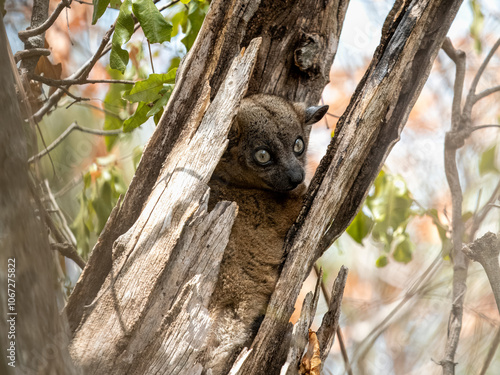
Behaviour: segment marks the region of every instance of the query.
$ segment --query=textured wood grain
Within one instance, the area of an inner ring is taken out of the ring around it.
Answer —
[[[99,291],[112,267],[112,247],[115,240],[130,229],[137,219],[155,185],[163,164],[177,141],[202,92],[205,82],[210,81],[211,98],[214,98],[224,80],[233,57],[255,37],[262,37],[263,41],[257,64],[250,82],[251,92],[273,93],[314,105],[318,103],[336,52],[342,24],[347,7],[348,0],[309,1],[305,0],[213,0],[195,43],[183,61],[177,75],[176,85],[162,118],[143,153],[141,161],[120,207],[115,213],[113,223],[104,228],[93,250],[86,267],[70,298],[66,309],[71,329],[75,330],[81,322],[85,305],[90,304]],[[294,62],[295,50],[304,47],[308,40],[307,34],[316,34],[321,42],[315,50],[313,73],[301,70]],[[289,13],[288,8],[294,9]]]
[[[314,263],[332,242],[343,232],[357,212],[389,152],[398,139],[409,113],[429,75],[432,64],[461,3],[461,0],[429,0],[425,1],[397,3],[398,11],[392,12],[385,25],[387,30],[364,77],[360,83],[346,111],[339,121],[335,135],[325,157],[322,161],[311,184],[305,206],[296,224],[289,233],[285,249],[289,254],[269,305],[268,311],[252,347],[252,352],[242,367],[241,374],[250,375],[278,373],[276,368],[284,359],[277,358],[288,334],[289,329],[287,322],[293,311],[293,307],[304,279],[308,274]],[[270,367],[264,368],[261,363],[268,363]]]
[[[86,308],[71,345],[72,354],[87,374],[166,373],[184,373],[186,366],[195,364],[195,359],[210,323],[206,310],[218,273],[218,269],[236,213],[235,204],[221,203],[207,215],[208,188],[207,183],[227,144],[227,135],[241,98],[245,94],[251,72],[255,63],[260,41],[256,38],[246,51],[235,58],[217,95],[209,105],[210,91],[207,83],[178,141],[167,158],[153,190],[139,217],[130,230],[117,239],[113,247],[113,265],[94,301]]]

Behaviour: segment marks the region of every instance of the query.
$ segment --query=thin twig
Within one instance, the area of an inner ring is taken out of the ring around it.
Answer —
[[[482,125],[471,127],[470,130],[471,132],[482,129],[487,128],[500,128],[500,124],[485,124],[487,125]]]
[[[52,250],[57,251],[62,255],[72,260],[82,269],[85,267],[86,263],[81,257],[74,246],[68,243],[52,243],[51,242],[50,247]]]
[[[462,218],[462,203],[463,199],[456,159],[457,150],[462,146],[466,137],[470,134],[464,131],[466,122],[462,117],[462,112],[460,107],[465,75],[465,53],[459,50],[455,50],[448,38],[443,45],[444,52],[456,63],[456,70],[453,96],[451,130],[445,135],[445,173],[451,194],[452,202],[452,238],[453,250],[452,254],[453,268],[453,279],[452,304],[448,326],[448,332],[444,358],[438,363],[442,366],[444,375],[455,375],[455,356],[459,341],[462,326],[463,306],[466,289],[467,272],[469,262],[462,250],[462,240],[464,229]]]
[[[155,74],[155,71],[153,62],[153,58],[151,50],[151,46],[149,40],[147,40],[148,48],[149,52],[150,62],[152,70],[152,73]]]
[[[474,103],[478,101],[475,100],[476,94],[476,89],[479,81],[485,69],[492,57],[496,51],[500,46],[500,37],[493,46],[482,63],[474,78],[465,102],[463,113],[469,117],[472,110]]]
[[[462,97],[465,74],[465,53],[462,51],[454,48],[452,44],[450,39],[447,37],[444,41],[442,48],[444,51],[456,65],[456,75],[454,85],[454,92],[452,108],[452,128],[455,132],[458,130],[461,117],[461,101]]]
[[[18,34],[19,38],[24,41],[30,37],[34,36],[39,35],[46,31],[55,21],[64,8],[70,7],[72,0],[62,0],[57,6],[53,13],[40,25],[36,27],[21,31]]]
[[[45,155],[55,148],[58,145],[74,130],[78,130],[86,133],[98,135],[108,136],[113,135],[117,135],[122,133],[122,129],[110,130],[104,130],[92,129],[79,126],[75,121],[55,140],[47,147],[39,153],[31,157],[28,161],[28,163],[31,163]]]
[[[49,49],[45,48],[34,48],[30,49],[19,51],[14,55],[14,59],[16,63],[23,59],[36,56],[48,56],[52,53]]]
[[[500,91],[500,84],[499,86],[495,86],[491,88],[485,90],[481,92],[474,96],[473,103],[474,104],[478,101],[482,99],[487,96]]]
[[[468,245],[464,245],[463,250],[468,258],[481,264],[488,278],[497,306],[499,312],[500,314],[500,267],[499,263],[500,241],[494,233],[488,232]]]
[[[34,74],[30,74],[29,78],[43,83],[49,86],[55,86],[57,87],[62,86],[75,85],[96,84],[101,83],[124,84],[132,84],[132,85],[136,83],[136,81],[130,80],[106,79],[91,80],[83,78],[77,79],[53,79],[38,75]]]
[[[349,375],[353,375],[352,370],[349,359],[343,336],[341,327],[339,325],[336,332],[339,344],[344,362],[345,368]],[[327,306],[330,306],[331,297],[330,293],[325,284],[321,278],[321,289],[323,293]],[[321,273],[317,263],[315,263],[314,268],[316,275],[316,277],[320,277]]]

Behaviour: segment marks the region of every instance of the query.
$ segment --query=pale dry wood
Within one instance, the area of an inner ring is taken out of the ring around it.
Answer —
[[[270,301],[266,316],[253,343],[251,356],[243,365],[242,374],[253,375],[274,372],[274,364],[268,359],[273,358],[278,366],[281,362],[281,347],[289,329],[286,323],[293,312],[293,304],[297,297],[304,279],[319,256],[345,229],[355,215],[389,152],[398,139],[409,113],[429,75],[432,64],[461,3],[461,0],[428,0],[416,2],[406,2],[397,18],[389,21],[388,32],[384,35],[373,60],[337,127],[335,136],[311,184],[307,204],[312,206],[305,208],[289,235],[285,249],[288,254],[282,273]],[[271,367],[261,366],[264,362]]]
[[[209,105],[210,91],[207,83],[177,143],[167,158],[153,191],[135,224],[115,242],[113,249],[113,266],[98,295],[86,309],[72,343],[72,354],[88,374],[165,373],[173,374],[196,373],[200,367],[195,361],[210,323],[206,309],[218,274],[218,269],[236,212],[234,205],[220,204],[207,216],[208,182],[227,144],[227,135],[241,99],[246,91],[249,78],[257,57],[260,40],[256,38],[247,50],[236,57],[217,95]]]
[[[476,239],[473,243],[464,246],[463,251],[468,258],[481,264],[484,269],[487,276],[494,295],[498,310],[500,314],[500,267],[499,263],[500,243],[500,239],[498,239],[496,235],[491,232],[488,232],[480,238]]]
[[[342,266],[334,282],[332,289],[330,301],[327,312],[324,316],[320,327],[317,332],[317,336],[320,346],[322,368],[331,349],[339,323],[339,319],[341,310],[341,304],[346,281],[347,279],[348,269]]]
[[[280,374],[292,375],[297,374],[298,368],[304,352],[305,348],[308,343],[308,334],[315,315],[320,293],[320,288],[322,277],[322,270],[320,270],[317,281],[314,293],[309,292],[304,299],[299,319],[294,325],[286,362],[282,367],[280,371]]]
[[[164,162],[177,140],[189,115],[200,96],[204,83],[210,80],[211,96],[215,96],[226,75],[232,57],[237,54],[242,46],[247,46],[254,37],[262,37],[263,41],[255,70],[250,82],[251,92],[259,91],[281,95],[297,101],[305,101],[309,104],[316,105],[329,78],[328,74],[335,54],[348,1],[344,0],[329,0],[321,2],[278,0],[214,0],[193,46],[179,68],[176,80],[176,85],[162,118],[143,153],[141,161],[114,222],[103,230],[88,262],[87,269],[82,275],[69,299],[67,310],[71,328],[76,329],[83,315],[83,306],[90,304],[97,294],[111,268],[112,261],[111,250],[114,241],[134,224],[153,189]],[[314,76],[302,71],[294,64],[294,51],[302,45],[301,40],[305,34],[319,34],[321,43],[315,58]],[[293,11],[289,12],[287,7],[292,7]]]

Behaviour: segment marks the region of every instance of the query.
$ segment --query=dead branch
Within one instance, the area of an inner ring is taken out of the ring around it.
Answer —
[[[47,154],[60,144],[73,130],[77,130],[86,133],[104,136],[118,135],[123,133],[122,129],[110,130],[105,130],[93,129],[80,126],[77,122],[74,122],[57,138],[46,148],[36,155],[35,155],[28,159],[28,163],[32,163]]]
[[[61,1],[51,15],[41,24],[36,27],[32,27],[18,33],[19,38],[24,41],[28,38],[44,33],[47,29],[51,27],[58,17],[62,10],[66,8],[70,8],[72,0],[61,0]]]
[[[86,263],[85,262],[80,256],[74,246],[68,243],[51,243],[50,246],[52,250],[57,251],[62,255],[72,260],[82,269],[84,268]]]
[[[463,113],[467,118],[471,118],[472,106],[480,99],[477,99],[475,94],[478,83],[483,73],[491,59],[496,51],[500,46],[500,39],[498,39],[489,52],[483,61],[474,78],[471,84],[464,106]],[[478,94],[481,95],[482,93]]]
[[[339,325],[336,332],[339,344],[341,350],[341,354],[344,362],[345,369],[348,375],[353,375],[353,374],[346,347],[341,327]],[[332,300],[331,294],[327,288],[325,283],[321,275],[320,270],[316,262],[314,266],[316,276],[320,279],[321,283],[321,289],[325,299],[327,306],[329,306]]]
[[[99,79],[97,80],[87,79],[83,77],[78,79],[53,79],[38,75],[34,74],[30,74],[29,78],[43,83],[50,86],[64,86],[75,85],[96,84],[100,83],[121,84],[130,84],[132,85],[136,83],[136,81],[130,80],[106,79]]]
[[[19,51],[14,55],[14,59],[16,63],[23,59],[36,56],[48,56],[52,53],[49,49],[43,48],[34,48],[30,49]]]
[[[341,309],[341,304],[346,281],[347,279],[348,269],[342,266],[334,283],[332,289],[331,298],[328,307],[328,311],[324,316],[320,327],[317,332],[317,336],[320,346],[322,368],[329,353],[339,326],[339,321]]]
[[[482,237],[467,245],[464,245],[463,250],[468,258],[481,264],[484,269],[487,276],[494,295],[497,306],[500,314],[500,267],[499,263],[500,241],[495,234],[488,232]]]
[[[280,373],[288,375],[296,375],[300,363],[305,349],[308,343],[308,334],[315,315],[320,292],[321,277],[317,279],[314,293],[308,292],[303,302],[300,316],[298,320],[294,325],[286,362],[281,369]],[[322,271],[320,271],[320,276],[322,275]]]
[[[465,52],[455,49],[450,42],[443,44],[443,49],[456,64],[456,71],[453,96],[451,130],[447,132],[445,139],[445,173],[451,193],[452,203],[452,238],[453,250],[451,255],[453,262],[453,281],[452,304],[448,326],[448,334],[444,358],[439,363],[443,368],[443,375],[453,375],[456,364],[454,360],[459,341],[462,324],[463,306],[465,297],[468,262],[462,250],[462,239],[464,231],[462,219],[462,193],[456,159],[457,149],[463,146],[465,138],[468,134],[464,131],[465,125],[460,107],[465,74]]]

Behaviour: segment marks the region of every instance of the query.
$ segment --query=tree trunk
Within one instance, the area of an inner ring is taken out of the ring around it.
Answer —
[[[2,116],[0,123],[0,208],[0,299],[2,343],[2,359],[0,366],[1,374],[76,374],[68,351],[69,331],[65,317],[59,315],[57,300],[57,295],[62,300],[56,276],[54,257],[50,249],[47,235],[40,219],[35,216],[35,207],[29,187],[29,177],[27,169],[27,150],[24,126],[17,101],[12,67],[16,64],[11,64],[9,50],[2,17],[0,17],[0,95],[0,112]]]
[[[268,307],[268,312],[252,345],[252,351],[238,374],[253,375],[277,372],[287,351],[291,328],[288,322],[294,308],[294,303],[300,291],[302,284],[316,261],[329,246],[347,227],[358,211],[370,187],[381,168],[389,152],[397,141],[409,114],[430,72],[434,60],[445,38],[449,28],[461,4],[462,0],[428,0],[424,1],[397,1],[384,23],[381,42],[365,75],[356,90],[347,109],[339,121],[334,136],[309,188],[305,205],[297,221],[289,232],[284,248],[288,255],[282,272]]]
[[[123,201],[113,212],[67,305],[67,311],[74,338],[72,345],[73,355],[89,373],[141,373],[198,374],[203,370],[195,359],[211,323],[206,308],[217,277],[218,267],[236,211],[234,205],[222,202],[210,213],[206,213],[207,183],[224,149],[227,132],[240,100],[248,88],[249,93],[272,93],[309,104],[316,104],[328,79],[348,1],[287,1],[215,0],[193,47],[179,69],[176,86],[163,116],[143,155],[140,165]],[[399,135],[462,0],[424,0],[419,1],[397,1],[384,26],[381,43],[367,72],[357,89],[312,183],[300,216],[289,234],[285,248],[289,254],[263,324],[248,356],[240,358],[238,374],[278,374],[289,350],[291,333],[288,321],[302,283],[316,260],[334,239],[342,233],[355,215],[370,186]],[[236,58],[228,70],[233,57],[246,45],[248,51]]]

